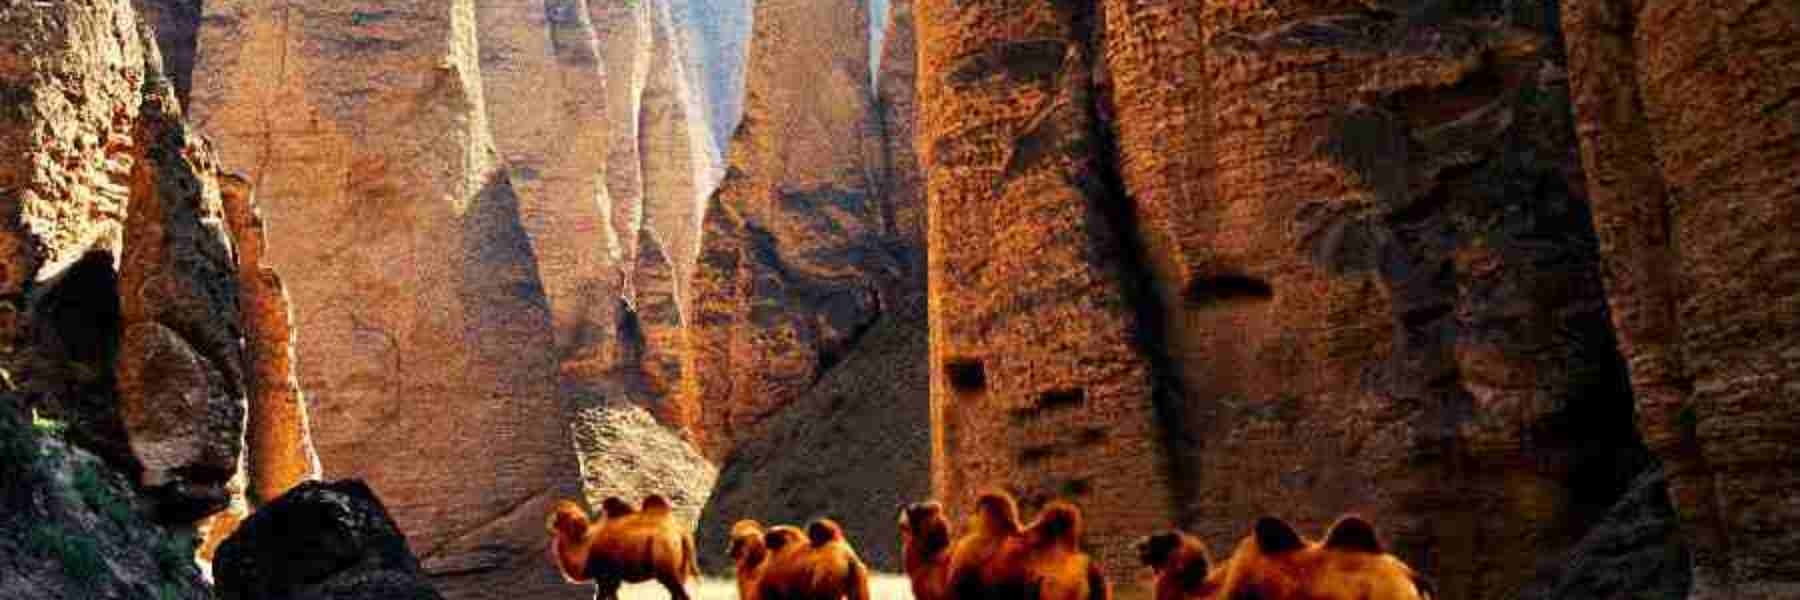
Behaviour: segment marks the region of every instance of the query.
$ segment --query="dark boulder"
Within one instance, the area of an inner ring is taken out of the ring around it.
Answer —
[[[362,480],[346,480],[328,483],[305,482],[255,512],[218,548],[214,567],[216,596],[222,600],[438,600],[442,598],[427,582],[407,542],[382,503]]]

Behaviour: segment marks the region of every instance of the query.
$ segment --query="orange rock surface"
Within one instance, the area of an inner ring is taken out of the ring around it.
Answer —
[[[1030,513],[1051,496],[1076,499],[1091,526],[1087,537],[1102,564],[1129,564],[1133,537],[1167,522],[1176,509],[1162,430],[1157,427],[1157,386],[1151,362],[1137,345],[1138,317],[1124,291],[1123,244],[1105,214],[1126,200],[1107,181],[1091,72],[1100,58],[1088,47],[1094,13],[1057,4],[916,0],[920,155],[929,196],[930,350],[934,492],[958,514],[987,486],[1003,487],[1021,498]]]

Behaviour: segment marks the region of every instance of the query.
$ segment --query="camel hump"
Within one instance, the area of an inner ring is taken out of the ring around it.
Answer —
[[[979,525],[989,533],[1010,534],[1019,532],[1018,512],[1016,500],[1008,493],[996,490],[981,494],[976,500],[975,511]]]
[[[840,526],[834,520],[822,518],[812,521],[807,528],[807,536],[812,546],[823,546],[836,541],[843,541],[845,537]]]
[[[638,511],[621,499],[616,497],[608,497],[602,501],[601,505],[602,511],[608,519],[614,519],[630,515]]]
[[[1079,510],[1074,505],[1064,502],[1055,502],[1044,508],[1031,530],[1042,540],[1070,545],[1077,545],[1081,534],[1082,518]]]
[[[673,507],[669,500],[665,497],[659,494],[651,494],[643,499],[641,510],[646,513],[659,514],[672,512]]]

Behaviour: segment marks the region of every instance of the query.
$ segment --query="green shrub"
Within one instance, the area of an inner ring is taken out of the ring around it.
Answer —
[[[35,409],[32,412],[32,428],[40,434],[48,436],[60,437],[68,430],[68,424],[62,421],[41,416]]]
[[[74,473],[73,484],[82,501],[116,523],[125,523],[130,519],[131,509],[127,502],[113,494],[112,490],[106,485],[98,468],[90,463],[79,465]]]
[[[92,582],[106,570],[106,564],[95,541],[86,537],[71,533],[57,525],[40,524],[28,532],[27,547],[38,556],[54,559],[59,563],[64,574],[78,582]]]

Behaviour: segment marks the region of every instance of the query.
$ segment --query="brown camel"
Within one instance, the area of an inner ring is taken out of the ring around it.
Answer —
[[[808,525],[804,539],[799,539],[797,529],[776,527],[765,535],[765,544],[771,552],[767,566],[757,582],[755,600],[870,600],[868,569],[857,555],[839,526],[829,519],[819,519]]]
[[[684,582],[699,575],[692,537],[675,522],[669,502],[657,494],[643,499],[641,508],[635,509],[613,497],[602,503],[603,515],[592,521],[580,506],[571,501],[558,502],[547,527],[552,535],[551,558],[558,571],[571,583],[595,583],[597,600],[615,600],[621,584],[655,580],[667,589],[674,600],[689,600]]]
[[[1149,537],[1139,545],[1140,558],[1157,572],[1156,600],[1228,600],[1250,596],[1263,600],[1428,600],[1431,596],[1428,583],[1398,558],[1386,553],[1372,525],[1357,516],[1345,516],[1331,527],[1322,543],[1305,539],[1284,521],[1270,517],[1260,518],[1225,563],[1211,566],[1203,542],[1176,531]]]
[[[1017,502],[1005,492],[989,492],[979,497],[964,536],[956,542],[951,552],[945,582],[950,600],[1111,600],[1111,590],[1097,563],[1079,549],[1081,518],[1079,510],[1067,502],[1053,502],[1043,509],[1030,527],[1022,527],[1018,520]]]
[[[910,504],[900,510],[898,520],[902,546],[905,572],[910,580],[915,600],[944,600],[948,599],[947,578],[949,567],[951,539],[950,525],[942,507],[937,501]]]

